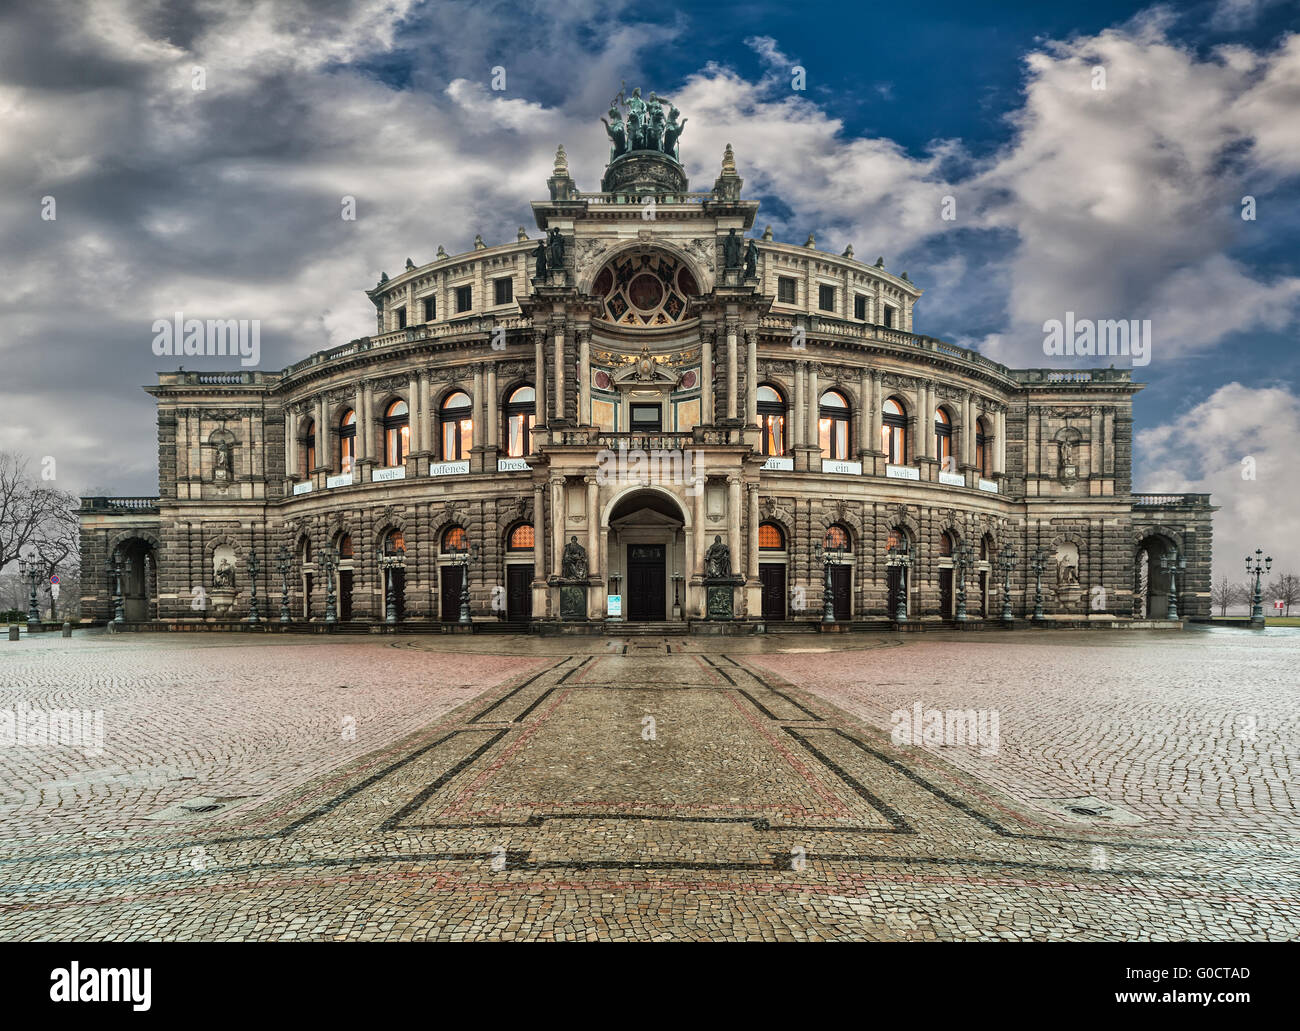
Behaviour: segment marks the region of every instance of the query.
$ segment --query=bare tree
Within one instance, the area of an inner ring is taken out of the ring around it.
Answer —
[[[11,452],[0,452],[0,571],[21,556],[34,555],[40,558],[42,579],[47,583],[55,572],[75,573],[79,565],[78,498],[40,482],[29,474],[27,458]]]
[[[1284,603],[1284,614],[1288,617],[1291,604],[1300,604],[1300,577],[1290,573],[1279,575],[1265,587],[1265,595],[1270,601],[1279,600]]]
[[[1226,616],[1228,608],[1248,599],[1244,596],[1242,585],[1230,583],[1227,577],[1223,577],[1218,584],[1212,588],[1211,597],[1211,607],[1219,607],[1221,616]]]

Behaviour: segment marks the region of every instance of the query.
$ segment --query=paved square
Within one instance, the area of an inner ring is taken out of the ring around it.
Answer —
[[[13,642],[0,655],[0,710],[103,710],[102,753],[55,743],[18,743],[0,750],[7,793],[0,815],[0,938],[38,938],[823,938],[1239,939],[1295,937],[1298,928],[1295,800],[1299,633],[1069,633],[643,640],[466,638],[333,639],[107,635]],[[996,712],[997,739],[901,747],[890,739],[896,712]],[[1092,799],[1070,812],[1059,799]]]

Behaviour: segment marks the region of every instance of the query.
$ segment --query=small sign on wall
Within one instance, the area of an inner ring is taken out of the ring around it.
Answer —
[[[607,598],[607,615],[611,617],[622,617],[622,602],[621,595],[609,595]]]

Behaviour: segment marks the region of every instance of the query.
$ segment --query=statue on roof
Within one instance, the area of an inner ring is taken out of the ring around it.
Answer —
[[[678,142],[683,131],[686,119],[678,120],[680,113],[676,107],[670,105],[670,109],[663,135],[663,152],[679,161],[679,149]]]
[[[652,92],[644,99],[641,94],[641,88],[637,87],[627,96],[623,87],[611,102],[607,118],[600,118],[611,143],[611,161],[630,152],[644,150],[661,152],[677,160],[678,154],[678,141],[684,128],[685,120],[678,121],[680,112],[665,99]],[[665,104],[671,109],[665,117]],[[626,117],[621,113],[620,108],[626,108]]]

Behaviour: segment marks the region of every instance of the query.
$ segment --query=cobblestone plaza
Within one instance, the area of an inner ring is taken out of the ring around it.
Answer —
[[[947,633],[709,638],[366,637],[140,634],[25,637],[0,653],[0,708],[6,715],[0,826],[0,938],[15,939],[914,939],[1226,940],[1294,938],[1300,928],[1295,847],[1300,632],[1191,629],[1180,631]],[[967,735],[927,731],[952,713],[968,714]]]

